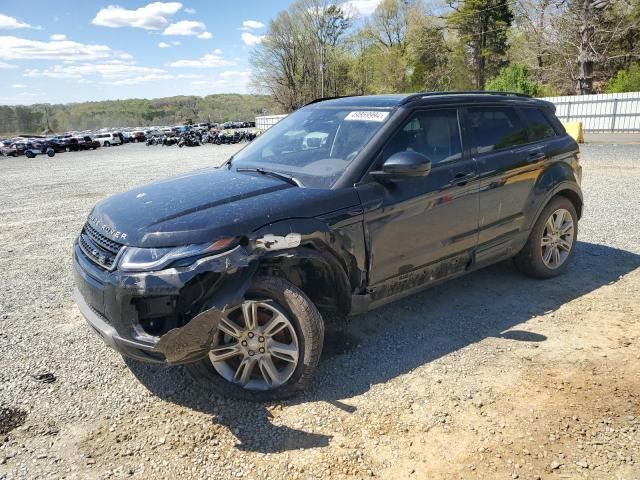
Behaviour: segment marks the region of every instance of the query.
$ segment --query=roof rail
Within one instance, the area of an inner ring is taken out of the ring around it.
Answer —
[[[362,96],[360,95],[341,95],[343,96],[339,96],[323,97],[317,98],[301,106],[304,107],[327,100],[331,100],[336,99],[345,98],[357,96]]]
[[[515,92],[476,90],[470,90],[468,91],[446,91],[424,92],[414,94],[410,95],[403,100],[400,104],[405,104],[421,98],[434,96],[457,95],[469,94],[478,95],[489,95],[512,96],[524,98],[533,98],[529,95]]]

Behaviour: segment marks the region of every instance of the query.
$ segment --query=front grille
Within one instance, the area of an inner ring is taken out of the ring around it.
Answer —
[[[96,229],[86,223],[78,239],[79,245],[82,250],[87,257],[100,267],[106,270],[111,271],[115,269],[117,256],[123,245],[116,242],[99,233]]]
[[[116,254],[119,252],[123,245],[112,240],[105,236],[100,233],[88,223],[84,226],[84,230],[90,237],[92,241],[104,249]]]

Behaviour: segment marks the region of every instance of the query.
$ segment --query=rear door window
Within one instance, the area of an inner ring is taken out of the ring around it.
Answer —
[[[469,122],[472,133],[473,145],[479,154],[523,145],[528,142],[527,131],[515,109],[511,107],[489,106],[485,107],[471,107],[467,109]]]
[[[550,122],[541,110],[537,108],[521,108],[521,112],[527,127],[529,137],[532,141],[536,141],[556,136],[555,132]]]

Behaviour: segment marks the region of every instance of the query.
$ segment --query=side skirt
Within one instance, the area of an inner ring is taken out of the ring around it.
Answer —
[[[459,254],[393,278],[382,283],[369,288],[366,294],[352,295],[350,316],[360,314],[414,294],[426,289],[471,272],[513,257],[522,249],[531,231],[525,231],[495,240],[472,251]]]

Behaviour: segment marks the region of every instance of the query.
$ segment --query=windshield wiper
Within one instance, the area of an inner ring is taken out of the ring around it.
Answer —
[[[256,172],[265,175],[270,175],[285,181],[295,186],[303,188],[305,186],[299,180],[292,176],[287,175],[279,172],[268,170],[263,169],[265,168],[252,168],[246,167],[244,168],[236,168],[236,172]]]

